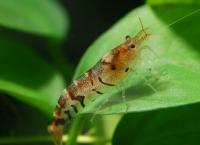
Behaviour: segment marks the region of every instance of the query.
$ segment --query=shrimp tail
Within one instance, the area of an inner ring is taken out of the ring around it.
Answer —
[[[52,124],[48,126],[48,131],[51,135],[55,144],[56,145],[62,145],[62,141],[63,129],[64,127],[62,125],[58,126],[53,123]]]
[[[65,123],[67,119],[67,117],[68,116],[64,115],[68,113],[70,115],[67,110],[68,110],[66,103],[67,103],[67,97],[64,92],[59,98],[58,102],[55,109],[53,113],[53,119],[52,123],[48,126],[48,131],[51,135],[55,144],[56,145],[62,145],[62,139],[64,127]]]

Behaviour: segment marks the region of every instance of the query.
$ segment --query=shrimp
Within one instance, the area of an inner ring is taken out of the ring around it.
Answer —
[[[81,108],[85,107],[85,99],[87,99],[93,94],[91,93],[104,94],[99,90],[105,86],[111,87],[116,85],[119,81],[126,77],[130,70],[130,66],[135,66],[132,64],[136,63],[136,59],[140,54],[143,47],[140,45],[149,38],[150,34],[146,32],[148,28],[144,28],[141,21],[139,18],[141,25],[142,29],[139,31],[135,37],[126,36],[126,41],[121,44],[110,51],[106,54],[90,69],[78,79],[74,81],[71,85],[65,88],[59,99],[55,110],[53,114],[53,120],[51,125],[49,125],[48,130],[53,137],[54,141],[56,145],[62,145],[62,136],[64,128],[65,122],[71,119],[78,113]]]

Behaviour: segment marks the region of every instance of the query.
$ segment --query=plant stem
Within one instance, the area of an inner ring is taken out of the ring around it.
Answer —
[[[70,129],[69,134],[69,138],[67,142],[66,141],[66,145],[76,145],[76,141],[79,134],[83,126],[84,119],[84,115],[80,114],[74,119],[74,120]]]

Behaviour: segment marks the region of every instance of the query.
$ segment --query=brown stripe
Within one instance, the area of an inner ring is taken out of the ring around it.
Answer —
[[[116,70],[116,67],[113,63],[111,66],[111,70]]]
[[[59,97],[58,103],[62,109],[63,107],[64,109],[66,102],[66,97],[62,95]]]
[[[101,59],[101,63],[107,65],[111,65],[113,63],[111,62],[107,62],[103,59]]]
[[[77,96],[77,99],[80,103],[82,107],[86,107],[85,106],[84,102],[85,96]]]
[[[73,92],[70,88],[67,88],[66,91],[67,91],[69,95],[72,100],[76,100],[75,94]]]
[[[76,114],[77,112],[78,114],[78,110],[76,106],[75,105],[71,105],[71,106]]]
[[[107,83],[101,80],[103,79],[100,77],[98,77],[99,81],[100,82],[105,85],[110,86],[116,86],[113,84]]]
[[[92,89],[92,91],[96,92],[98,94],[104,94],[102,92],[95,90],[97,89]]]
[[[64,113],[67,114],[69,119],[72,119],[72,117],[69,110],[65,110]]]
[[[125,70],[125,72],[128,72],[129,68],[128,66]]]
[[[116,70],[116,65],[112,62],[106,62],[105,60],[101,60],[102,64],[106,65],[110,65],[110,69],[112,70]]]
[[[113,53],[114,53],[113,56],[114,54],[112,61],[112,65],[114,65],[118,64],[119,59],[120,55],[120,49],[115,49]]]
[[[74,84],[76,88],[81,89],[82,85],[80,82],[80,80],[77,80],[72,83]]]
[[[61,108],[57,106],[56,105],[55,114],[58,116],[62,115],[61,114]]]
[[[60,125],[64,125],[65,124],[65,120],[62,118],[54,118],[54,122],[56,126]]]
[[[75,95],[72,90],[73,89],[69,87],[67,90],[69,95],[72,100],[75,100],[79,101],[82,107],[85,107],[84,102],[84,100],[85,96],[75,96]]]
[[[88,77],[92,86],[94,85],[92,74],[92,70],[91,69],[87,72],[88,76]]]

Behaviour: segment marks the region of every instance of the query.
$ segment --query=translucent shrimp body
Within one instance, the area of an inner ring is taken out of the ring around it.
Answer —
[[[126,36],[126,41],[121,44],[110,51],[106,54],[90,69],[78,79],[76,80],[69,86],[65,89],[59,99],[55,110],[53,114],[54,118],[52,124],[47,128],[52,135],[54,139],[56,145],[62,145],[62,137],[64,126],[66,121],[74,117],[81,107],[85,107],[85,100],[89,98],[93,93],[102,94],[101,89],[105,86],[114,86],[127,75],[130,71],[130,69],[136,60],[141,51],[142,47],[141,45],[144,41],[148,39],[150,35],[146,31],[147,29],[142,26],[142,30],[138,32],[136,36],[132,38],[130,36]]]

